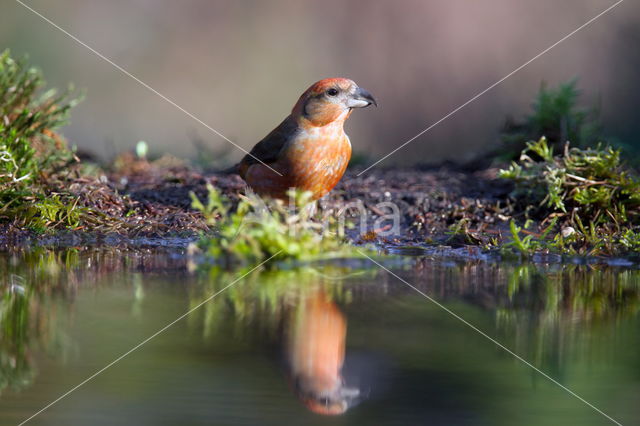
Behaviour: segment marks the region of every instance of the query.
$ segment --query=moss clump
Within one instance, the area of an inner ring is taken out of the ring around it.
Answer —
[[[67,121],[69,111],[79,100],[70,98],[69,91],[59,94],[54,90],[43,91],[44,83],[41,71],[27,65],[25,60],[14,60],[7,50],[0,55],[0,220],[39,231],[55,228],[77,226],[84,212],[72,195],[61,191],[55,192],[56,183],[60,178],[59,173],[78,161],[72,151],[68,149],[65,142],[55,131]]]
[[[522,211],[526,217],[542,220],[542,224],[558,223],[560,231],[554,238],[555,247],[565,251],[594,254],[615,254],[627,251],[637,251],[640,247],[638,243],[640,228],[640,179],[621,163],[621,151],[605,146],[584,149],[572,148],[567,144],[562,155],[555,155],[544,137],[537,142],[529,142],[518,162],[513,162],[508,169],[501,170],[498,176],[515,182],[515,189],[510,196],[517,201],[516,209]]]
[[[6,50],[0,56],[0,193],[3,201],[10,201],[12,197],[22,192],[31,184],[50,173],[74,160],[73,153],[67,149],[63,140],[54,131],[66,122],[69,111],[77,101],[69,99],[68,93],[58,95],[54,89],[41,93],[44,83],[41,71],[27,66],[24,60],[14,60]]]
[[[309,207],[310,193],[290,193],[291,205],[287,207],[281,200],[268,200],[269,206],[257,196],[252,195],[241,200],[235,211],[231,212],[231,203],[220,195],[213,186],[208,185],[208,201],[206,205],[192,193],[193,208],[201,212],[216,231],[215,236],[204,236],[197,245],[206,255],[220,263],[255,263],[268,259],[277,254],[278,260],[293,260],[306,261],[340,257],[361,257],[356,249],[347,242],[337,226],[337,222],[332,217],[312,218]]]

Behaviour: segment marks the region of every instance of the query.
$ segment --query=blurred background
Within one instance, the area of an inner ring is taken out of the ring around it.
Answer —
[[[366,153],[372,160],[392,150],[613,4],[613,0],[484,0],[402,0],[391,2],[353,1],[309,1],[113,0],[108,2],[97,0],[28,0],[27,4],[248,150],[286,116],[302,91],[315,81],[325,77],[342,76],[351,78],[377,96],[380,107],[354,113],[347,127],[355,152]],[[640,4],[626,1],[387,160],[383,165],[466,161],[499,143],[499,134],[508,114],[517,117],[527,114],[543,80],[551,86],[577,78],[582,104],[599,107],[605,135],[628,144],[639,144],[640,123],[636,116],[640,107],[638,70],[640,66]],[[10,48],[16,57],[29,53],[31,63],[43,69],[50,86],[64,87],[71,82],[87,92],[86,100],[72,113],[72,122],[64,131],[71,143],[105,160],[145,139],[152,153],[166,152],[183,157],[196,156],[196,139],[220,154],[229,149],[229,161],[238,159],[244,154],[16,2],[6,0],[0,8],[0,48]]]

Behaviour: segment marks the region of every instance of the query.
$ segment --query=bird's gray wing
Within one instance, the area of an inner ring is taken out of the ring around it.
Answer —
[[[269,134],[253,147],[249,154],[245,155],[238,165],[239,174],[244,177],[245,172],[251,165],[259,163],[264,163],[268,165],[276,161],[280,158],[280,153],[290,139],[294,137],[298,130],[298,125],[292,117],[288,116],[273,130]]]

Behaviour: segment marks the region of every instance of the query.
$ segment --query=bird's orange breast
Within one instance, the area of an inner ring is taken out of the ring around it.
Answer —
[[[295,138],[288,143],[282,153],[281,158],[270,166],[282,174],[282,176],[277,175],[274,171],[261,164],[254,164],[247,171],[245,179],[249,185],[260,194],[280,198],[286,198],[286,193],[291,187],[304,191],[310,191],[315,199],[321,198],[334,188],[346,171],[351,155],[351,145],[348,137],[341,129],[333,129],[331,125],[326,128],[319,128],[303,131]]]

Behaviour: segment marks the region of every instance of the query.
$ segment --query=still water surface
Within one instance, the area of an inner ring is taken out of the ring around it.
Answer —
[[[341,264],[275,271],[260,271],[247,276],[30,421],[33,425],[225,425],[229,424],[318,425],[453,425],[604,425],[613,423],[388,273],[371,264]],[[125,251],[104,249],[20,252],[0,255],[0,425],[18,424],[169,323],[204,302],[243,273],[215,270],[189,272],[180,250]],[[452,261],[417,257],[388,264],[394,272],[623,424],[640,424],[640,271],[636,269],[569,265],[518,265]]]

